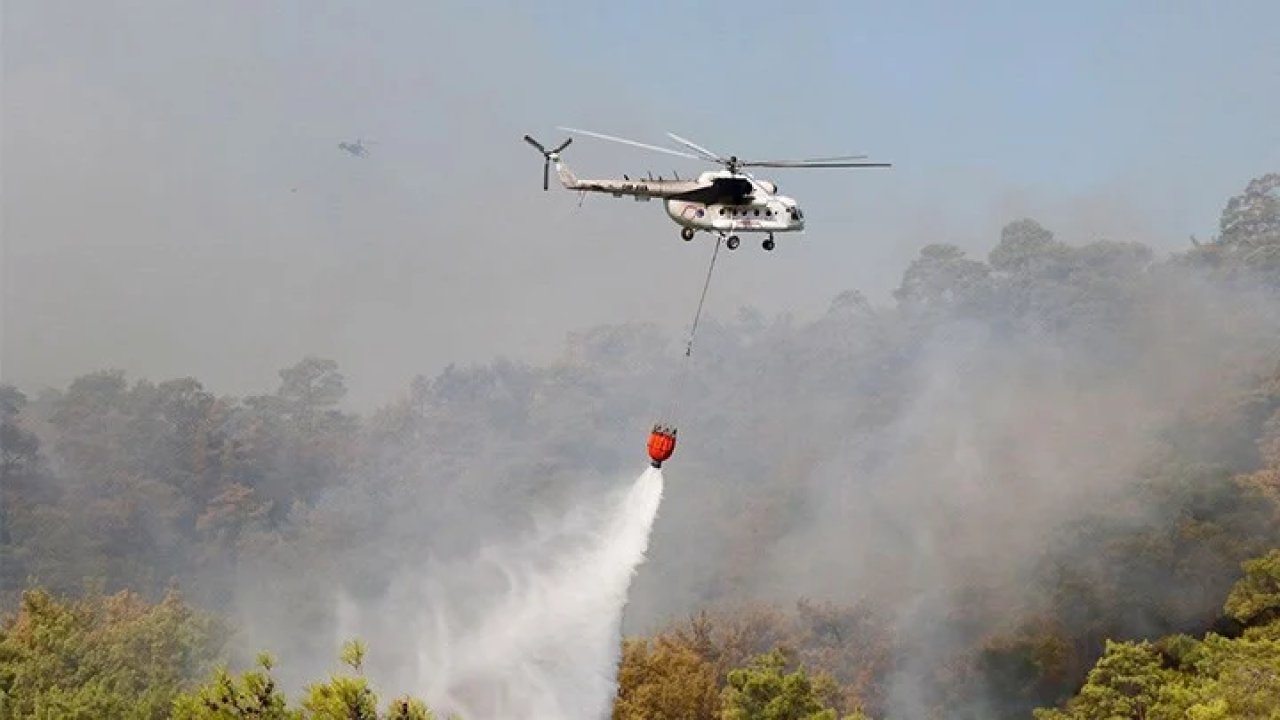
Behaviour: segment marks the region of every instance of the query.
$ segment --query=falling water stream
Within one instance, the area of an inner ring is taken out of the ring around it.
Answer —
[[[418,652],[416,690],[442,718],[453,712],[466,720],[597,720],[609,717],[615,693],[622,614],[633,575],[643,561],[663,491],[662,470],[652,468],[594,512],[567,520],[557,534],[566,536],[549,545],[535,542],[491,551],[483,561],[501,565],[505,589],[498,597],[473,597],[482,610],[462,622],[445,610],[434,610]],[[450,604],[455,608],[469,601],[455,596]]]

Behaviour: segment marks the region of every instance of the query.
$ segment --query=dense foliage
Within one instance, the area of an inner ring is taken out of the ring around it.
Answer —
[[[108,596],[95,592],[74,600],[62,600],[41,589],[23,593],[18,610],[0,624],[0,717],[77,718],[168,718],[173,697],[194,678],[209,671],[222,648],[223,630],[215,620],[191,608],[177,593],[170,592],[154,605],[127,591]]]
[[[1280,711],[1280,593],[1280,550],[1273,550],[1266,556],[1244,563],[1245,577],[1234,586],[1225,606],[1225,614],[1243,626],[1243,634],[1208,633],[1202,641],[1181,634],[1152,641],[1106,642],[1104,654],[1089,673],[1083,689],[1061,710],[1036,710],[1037,720],[1081,720],[1104,717],[1141,718],[1152,720],[1239,718],[1272,718]]]
[[[237,675],[214,663],[224,629],[171,592],[153,605],[126,591],[109,597],[94,592],[76,600],[60,599],[43,590],[23,592],[19,610],[0,625],[0,717],[67,717],[174,718],[178,720],[429,720],[436,717],[422,701],[406,696],[391,700],[383,709],[362,668],[367,649],[357,640],[345,644],[340,657],[348,672],[308,685],[297,703],[291,703],[272,674],[273,659],[259,654],[255,667]],[[624,641],[614,719],[743,720],[866,720],[856,688],[797,661],[794,646],[806,643],[802,626],[767,608],[750,608],[716,620],[703,613],[651,639],[633,638]],[[1061,710],[1037,709],[1034,717],[1043,720],[1082,720],[1104,717],[1145,719],[1267,717],[1280,705],[1280,549],[1243,564],[1244,575],[1231,590],[1223,612],[1236,624],[1230,636],[1210,632],[1202,641],[1180,634],[1151,641],[1106,642],[1103,655],[1088,673],[1084,687]],[[802,606],[798,615],[817,625],[833,620],[833,609]],[[810,642],[802,655],[823,664],[824,655]],[[768,652],[753,653],[753,648],[773,646]],[[827,657],[828,666],[847,665]]]
[[[1224,206],[1218,238],[1162,260],[1146,245],[1106,240],[1071,246],[1031,219],[1009,223],[984,261],[943,242],[927,245],[905,271],[893,307],[875,307],[853,290],[838,297],[823,316],[805,323],[744,309],[733,321],[707,320],[680,407],[681,440],[647,565],[634,586],[620,678],[619,716],[713,717],[736,708],[756,718],[758,689],[806,687],[795,713],[928,717],[1024,717],[1034,708],[1066,703],[1067,718],[1148,705],[1229,714],[1270,692],[1265,672],[1274,634],[1274,548],[1280,547],[1280,260],[1280,173],[1257,178]],[[0,386],[0,600],[13,614],[4,634],[5,690],[35,702],[109,710],[144,686],[165,698],[182,690],[216,702],[274,702],[274,683],[300,688],[322,670],[344,602],[373,614],[396,581],[430,574],[420,556],[463,557],[488,537],[513,537],[643,463],[643,432],[674,401],[653,389],[669,387],[673,339],[647,325],[599,327],[570,338],[564,359],[540,367],[500,361],[416,379],[400,399],[365,418],[343,410],[344,379],[336,362],[311,356],[282,371],[275,391],[241,398],[215,394],[195,379],[131,380],[119,369],[90,373],[55,391]],[[190,690],[222,646],[211,624],[170,604],[174,584],[197,606],[227,617],[240,633],[227,649],[239,665],[264,646],[286,661]],[[154,624],[183,638],[115,680],[94,633],[143,633]],[[60,650],[23,637],[21,628],[44,611],[66,616]],[[356,675],[309,698],[313,709],[367,701]],[[400,664],[392,635],[371,638],[370,677]],[[49,663],[49,685],[11,669]],[[64,606],[48,598],[81,592],[88,580],[101,590]],[[152,717],[164,703],[134,698],[131,712]]]

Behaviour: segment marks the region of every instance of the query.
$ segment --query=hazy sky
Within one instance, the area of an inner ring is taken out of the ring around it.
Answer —
[[[225,2],[72,2],[9,0],[3,4],[3,379],[32,390],[108,366],[155,379],[194,374],[219,392],[273,390],[277,370],[312,352],[340,361],[359,407],[388,401],[416,374],[497,356],[544,361],[559,354],[566,333],[597,323],[652,319],[676,330],[688,322],[711,243],[683,243],[658,204],[540,191],[541,158],[519,140],[524,132],[555,143],[560,123],[661,143],[667,130],[738,156],[806,156],[862,152],[896,164],[890,170],[780,171],[773,177],[805,207],[809,230],[766,255],[754,241],[722,259],[709,311],[728,314],[741,305],[808,316],[851,287],[884,301],[921,245],[946,240],[985,256],[1004,222],[1030,214],[1072,243],[1107,237],[1181,250],[1190,234],[1211,235],[1223,202],[1254,176],[1280,169],[1280,3],[1098,2],[1031,7],[1026,3],[717,3]],[[705,169],[692,162],[579,138],[565,157],[582,176]],[[350,158],[336,144],[359,137],[374,141],[368,158]]]

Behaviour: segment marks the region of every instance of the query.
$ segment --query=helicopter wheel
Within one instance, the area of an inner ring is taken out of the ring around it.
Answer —
[[[771,238],[767,238],[769,239],[764,240],[762,244],[763,249],[767,251],[772,251],[775,247],[775,241]]]
[[[727,238],[726,243],[727,249],[734,250],[738,248],[740,244],[740,239],[736,236],[731,236]]]
[[[693,228],[686,227],[681,230],[681,236],[683,240],[687,241],[691,241],[695,236],[695,232]]]

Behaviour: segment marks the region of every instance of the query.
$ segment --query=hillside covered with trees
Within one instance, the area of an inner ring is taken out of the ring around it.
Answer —
[[[823,316],[803,322],[750,309],[707,321],[678,419],[681,440],[646,564],[631,589],[616,718],[918,718],[1267,717],[1280,696],[1280,173],[1254,179],[1224,206],[1218,237],[1165,258],[1141,244],[1108,240],[1069,246],[1031,219],[1009,223],[983,260],[945,243],[927,245],[905,271],[892,306],[875,306],[854,290],[838,296]],[[409,681],[423,583],[471,579],[464,559],[496,539],[512,539],[643,468],[642,435],[671,400],[651,389],[670,386],[677,340],[648,325],[596,327],[569,338],[561,361],[537,367],[506,360],[416,378],[397,401],[365,417],[343,410],[344,377],[336,362],[311,356],[280,372],[279,387],[260,395],[229,397],[191,377],[148,381],[108,368],[56,389],[0,388],[0,716],[427,717]]]

